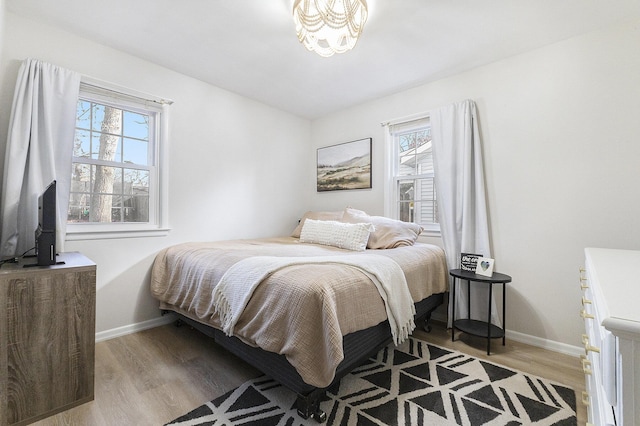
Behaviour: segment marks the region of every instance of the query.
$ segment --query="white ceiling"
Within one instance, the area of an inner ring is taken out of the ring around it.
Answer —
[[[292,0],[6,0],[7,9],[12,12],[40,20],[179,72],[298,115],[312,119],[369,100],[374,99],[618,22],[640,18],[640,0],[369,0],[369,17],[360,41],[352,51],[329,58],[323,58],[307,50],[298,42],[291,16]]]

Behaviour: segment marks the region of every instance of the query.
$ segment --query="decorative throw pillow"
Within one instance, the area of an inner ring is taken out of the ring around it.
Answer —
[[[362,251],[366,250],[369,237],[374,228],[371,224],[365,223],[346,223],[334,221],[322,221],[311,219],[307,219],[302,228],[300,236],[300,242],[320,244],[356,251]]]
[[[294,230],[291,235],[292,237],[299,238],[303,226],[306,219],[322,220],[326,221],[328,220],[337,221],[341,221],[343,214],[343,210],[339,211],[320,211],[316,212],[312,211],[309,211],[305,213],[297,226]]]
[[[375,231],[370,234],[367,247],[371,249],[385,249],[403,246],[410,246],[414,244],[420,234],[424,230],[421,226],[414,223],[405,222],[380,216],[370,216],[363,211],[347,207],[342,217],[342,221],[348,223],[370,223],[375,226]]]

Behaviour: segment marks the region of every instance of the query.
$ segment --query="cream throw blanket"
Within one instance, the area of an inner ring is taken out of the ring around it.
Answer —
[[[414,318],[415,308],[403,271],[395,261],[385,256],[367,254],[366,255],[300,257],[255,256],[241,260],[230,267],[223,276],[213,291],[213,303],[216,311],[221,318],[223,330],[227,336],[233,336],[234,328],[239,318],[244,310],[256,287],[267,277],[277,271],[292,265],[319,263],[338,264],[344,264],[357,268],[370,278],[378,290],[384,302],[394,342],[397,345],[403,342],[415,328]]]

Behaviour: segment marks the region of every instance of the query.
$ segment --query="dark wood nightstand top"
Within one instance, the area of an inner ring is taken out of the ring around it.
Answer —
[[[489,277],[477,274],[475,272],[465,271],[461,269],[453,269],[449,271],[450,275],[451,275],[457,278],[472,281],[490,283],[508,283],[512,281],[511,276],[502,273],[494,272],[491,277]]]

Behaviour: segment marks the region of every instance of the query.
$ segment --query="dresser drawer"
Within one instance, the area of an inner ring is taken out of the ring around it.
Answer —
[[[615,355],[615,338],[611,347],[612,341],[606,337],[612,334],[601,326],[601,310],[598,304],[597,291],[589,277],[589,271],[581,270],[581,276],[580,281],[582,292],[580,315],[584,319],[585,332],[582,337],[582,342],[585,349],[585,354],[582,358],[583,370],[585,374],[586,388],[586,393],[583,397],[583,402],[588,405],[589,422],[595,425],[612,426],[616,425],[612,406],[616,404],[611,402],[608,390],[612,389],[615,401],[615,363],[611,363],[611,355]]]

